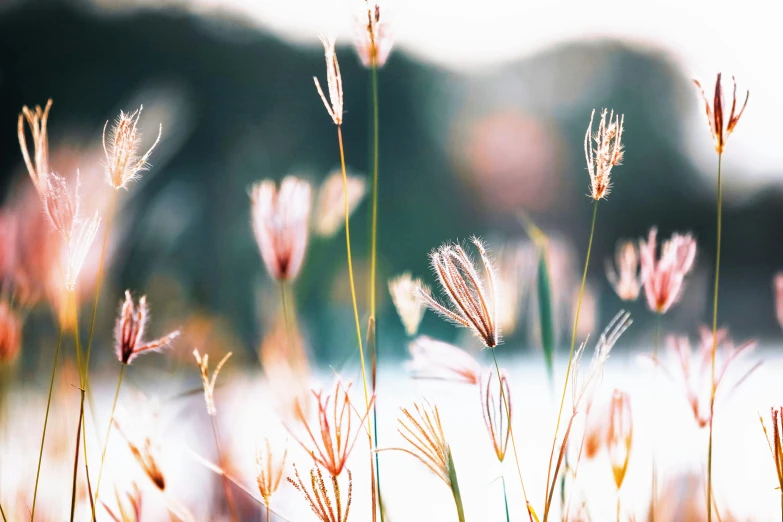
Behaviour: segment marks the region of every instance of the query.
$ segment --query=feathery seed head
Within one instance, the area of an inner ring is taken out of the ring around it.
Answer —
[[[773,408],[771,410],[772,431],[771,438],[760,414],[759,419],[768,443],[775,467],[776,474],[778,478],[780,488],[783,489],[783,407]]]
[[[636,244],[632,241],[623,240],[618,242],[616,247],[614,264],[608,258],[606,264],[606,270],[607,278],[620,299],[624,301],[634,301],[638,298],[643,282],[639,270],[639,256]]]
[[[46,186],[46,179],[49,174],[49,155],[47,125],[49,112],[53,101],[49,99],[43,111],[40,106],[36,106],[34,110],[30,110],[27,106],[23,107],[18,119],[18,138],[24,161],[34,185],[39,194],[43,196]],[[25,120],[29,126],[33,141],[33,158],[31,159],[26,139],[24,124]]]
[[[250,194],[253,232],[266,268],[272,278],[279,281],[288,281],[296,278],[303,262],[308,240],[308,230],[311,201],[311,187],[308,182],[293,176],[285,176],[278,190],[274,181],[264,180],[253,185]]]
[[[422,301],[418,298],[416,288],[421,287],[426,288],[423,284],[420,279],[413,279],[410,272],[405,272],[388,281],[389,291],[396,310],[405,328],[406,334],[410,337],[414,336],[417,332],[425,311],[425,307]]]
[[[335,125],[340,126],[343,120],[343,92],[341,75],[338,61],[336,56],[335,47],[336,40],[333,36],[318,35],[324,47],[327,73],[327,83],[329,94],[329,101],[325,96],[317,77],[313,77],[315,85],[327,111],[335,124]]]
[[[294,465],[295,478],[287,477],[288,482],[301,493],[320,522],[347,522],[352,500],[352,475],[350,470],[346,470],[348,477],[348,490],[345,502],[341,496],[338,476],[331,475],[332,496],[328,495],[327,486],[320,468],[317,463],[310,471],[310,489],[305,485],[298,472],[296,465]]]
[[[609,412],[609,421],[606,444],[617,489],[621,488],[627,470],[632,443],[633,427],[630,399],[627,393],[615,389],[612,395]]]
[[[106,132],[108,125],[108,119],[104,127],[103,136],[103,146],[106,158],[106,175],[108,183],[115,189],[126,188],[130,182],[139,179],[139,173],[149,168],[148,160],[152,152],[159,142],[162,134],[162,124],[159,128],[159,133],[154,143],[143,155],[139,156],[142,137],[136,126],[142,111],[143,105],[137,110],[131,113],[121,112],[108,134],[108,145]]]
[[[197,349],[194,349],[193,353],[200,371],[203,385],[206,408],[209,415],[216,416],[216,409],[214,399],[214,391],[216,380],[220,371],[225,363],[232,354],[232,352],[228,352],[221,360],[216,367],[210,380],[208,369],[208,353],[201,357]]]
[[[465,351],[448,343],[438,341],[427,336],[419,336],[409,344],[409,349],[412,359],[406,365],[416,378],[447,380],[472,384],[478,384],[481,378],[481,368],[477,361]]]
[[[335,170],[323,181],[319,189],[314,214],[314,231],[316,235],[326,238],[332,237],[344,226],[345,212],[343,182],[341,170]],[[347,174],[346,179],[349,217],[363,200],[367,190],[366,178],[362,176]]]
[[[120,362],[127,365],[138,355],[147,351],[154,351],[169,346],[171,342],[180,335],[180,331],[174,331],[165,336],[153,341],[143,341],[149,313],[145,295],[138,300],[138,305],[134,304],[130,291],[125,290],[125,300],[121,307],[120,313],[115,324],[115,349]]]
[[[389,448],[393,450],[402,451],[412,456],[421,462],[451,489],[452,484],[449,471],[449,462],[450,448],[446,441],[437,406],[431,405],[425,400],[423,405],[414,402],[415,415],[407,408],[401,408],[403,417],[399,419],[398,433],[410,444],[411,448]]]
[[[587,370],[583,373],[581,365],[582,358],[587,342],[582,343],[574,356],[572,374],[572,407],[575,415],[582,406],[590,407],[595,391],[603,378],[603,368],[611,350],[621,336],[632,323],[629,313],[621,310],[610,322],[601,335],[595,347],[593,358]]]
[[[472,262],[460,245],[446,243],[430,254],[432,267],[438,277],[442,292],[451,301],[451,308],[447,308],[434,298],[426,287],[418,286],[417,293],[428,307],[446,319],[470,329],[482,342],[486,348],[493,348],[501,342],[500,330],[497,318],[497,294],[495,270],[483,244],[474,236],[471,240],[479,252],[486,274],[486,283],[482,280]]]
[[[312,429],[305,413],[306,407],[301,399],[297,399],[294,408],[294,415],[299,424],[303,427],[307,435],[307,443],[300,439],[289,429],[297,442],[310,454],[317,466],[323,467],[333,477],[339,476],[346,464],[348,457],[354,446],[372,405],[374,397],[370,402],[366,411],[360,415],[359,423],[354,425],[352,421],[352,411],[354,407],[349,396],[350,383],[345,387],[338,381],[335,386],[334,396],[326,394],[321,390],[310,390],[317,403],[318,417],[316,429]]]
[[[513,411],[509,384],[507,375],[505,371],[501,371],[501,376],[499,386],[493,386],[493,379],[497,382],[497,376],[492,369],[486,371],[479,384],[481,403],[484,420],[492,442],[498,461],[503,462],[508,447]],[[504,395],[507,402],[508,410],[503,400]]]
[[[591,197],[596,200],[604,198],[608,195],[611,187],[610,176],[613,167],[620,164],[624,155],[622,139],[624,116],[620,114],[615,115],[613,110],[607,114],[607,109],[602,109],[597,133],[592,133],[595,110],[592,111],[590,123],[586,132],[584,144],[587,166],[591,182]]]
[[[130,436],[126,430],[124,425],[116,417],[111,420],[115,428],[120,435],[126,442],[130,451],[147,476],[158,489],[163,492],[166,486],[166,481],[159,465],[160,446],[149,434],[138,438]]]
[[[354,41],[355,47],[363,65],[368,68],[378,68],[383,67],[390,53],[394,43],[388,27],[386,11],[381,9],[381,2],[377,0],[355,0],[359,4],[355,18],[355,24],[356,28]]]
[[[684,286],[685,277],[693,269],[697,248],[696,240],[689,234],[673,234],[671,238],[662,245],[660,257],[656,257],[657,245],[656,237],[657,233],[657,228],[651,228],[647,241],[639,240],[639,252],[641,264],[641,278],[644,282],[644,288],[648,306],[651,311],[660,314],[666,313],[681,297]]]
[[[742,106],[737,113],[737,86],[735,78],[732,77],[733,86],[731,107],[728,112],[728,119],[725,118],[726,110],[721,78],[721,73],[718,73],[716,81],[712,103],[708,99],[700,83],[696,79],[693,84],[700,90],[705,107],[709,127],[715,143],[715,149],[719,155],[723,153],[727,139],[734,129],[745,109],[749,98],[749,91],[746,91],[745,99]]]
[[[281,459],[276,462],[273,458],[273,454],[269,438],[264,438],[264,450],[260,447],[256,448],[256,477],[258,488],[266,506],[270,506],[271,498],[276,492],[279,487],[285,467],[288,450],[286,446]]]

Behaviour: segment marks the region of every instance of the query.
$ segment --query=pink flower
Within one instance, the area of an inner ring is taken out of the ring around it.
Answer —
[[[651,311],[661,314],[667,312],[672,305],[677,302],[681,295],[685,277],[693,267],[696,254],[696,240],[689,234],[683,235],[676,233],[672,235],[671,239],[663,243],[661,250],[660,258],[656,259],[657,241],[656,242],[657,228],[651,228],[647,242],[640,240],[639,249],[641,264],[641,276],[643,281],[646,298]]]

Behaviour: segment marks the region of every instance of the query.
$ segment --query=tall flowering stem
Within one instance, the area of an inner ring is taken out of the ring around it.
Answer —
[[[564,380],[564,384],[553,440],[548,469],[547,484],[550,484],[550,476],[553,458],[557,441],[557,435],[560,428],[571,371],[574,357],[576,336],[586,281],[586,277],[590,259],[593,241],[598,205],[598,199],[595,199],[594,204],[588,247],[579,291],[576,311],[572,331],[571,343],[566,375]],[[547,506],[551,500],[548,493],[545,494],[545,506]],[[544,514],[544,522],[548,521],[548,509]],[[552,479],[552,483],[556,482],[557,475]]]
[[[712,412],[714,407],[715,393],[715,355],[718,343],[717,326],[719,278],[722,234],[722,186],[721,171],[722,157],[727,140],[737,124],[745,109],[749,98],[748,91],[742,106],[737,112],[737,81],[733,79],[732,103],[728,112],[726,109],[720,73],[717,74],[712,104],[707,97],[699,81],[694,82],[701,92],[710,129],[718,156],[717,182],[718,186],[717,195],[717,234],[713,308],[713,323],[712,327],[713,345],[711,365],[711,381],[712,385],[710,403],[710,412],[707,475],[707,521],[712,522],[712,467],[713,429]]]
[[[519,464],[519,458],[513,434],[512,419],[510,405],[510,400],[506,395],[506,387],[499,367],[494,349],[492,349],[493,358],[500,388],[501,397],[505,411],[508,424],[508,431],[511,439],[515,457],[515,460],[520,477],[520,481],[522,481],[521,473],[521,468]],[[504,498],[507,522],[509,519],[508,504],[506,494],[505,479],[502,474]],[[527,497],[524,485],[524,483],[522,482],[523,494],[527,504]],[[530,518],[532,522],[532,513],[529,513]]]

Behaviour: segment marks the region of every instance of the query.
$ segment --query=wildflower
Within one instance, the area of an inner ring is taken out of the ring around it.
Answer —
[[[386,21],[386,16],[382,17],[380,0],[357,0],[363,5],[357,10],[356,19],[356,32],[354,41],[357,52],[364,66],[370,68],[383,67],[391,51],[393,43]]]
[[[77,278],[81,270],[100,223],[100,219],[97,210],[93,218],[85,220],[80,216],[79,175],[77,171],[75,187],[72,193],[65,178],[53,173],[49,174],[45,180],[46,186],[42,199],[43,207],[52,225],[61,235],[67,247],[67,264],[65,274],[65,286],[68,291],[74,291]]]
[[[657,228],[651,228],[647,242],[640,240],[639,247],[641,266],[641,276],[644,283],[645,296],[650,310],[659,314],[666,313],[672,305],[678,301],[682,292],[685,276],[692,270],[696,254],[696,240],[689,234],[683,235],[676,233],[672,235],[671,239],[663,243],[661,250],[660,258],[656,259],[657,241],[656,243]]]
[[[194,349],[193,354],[200,369],[204,392],[206,407],[208,414],[212,416],[216,416],[216,410],[214,400],[214,389],[217,377],[224,364],[233,353],[229,351],[221,360],[216,367],[210,380],[208,373],[208,353],[201,357],[197,349]]]
[[[401,448],[390,448],[395,450],[402,451],[416,458],[451,488],[452,483],[449,471],[450,449],[445,438],[437,406],[432,406],[425,401],[426,408],[414,402],[416,417],[406,408],[400,408],[404,418],[399,419],[398,433],[411,445],[413,449]]]
[[[323,181],[319,190],[315,207],[314,231],[316,235],[326,238],[334,236],[344,225],[345,216],[344,193],[342,174],[340,170],[335,170]],[[347,175],[346,179],[349,216],[354,212],[366,194],[367,186],[366,180],[363,176],[353,175]]]
[[[165,478],[158,464],[158,456],[160,452],[159,446],[149,435],[141,437],[141,441],[131,438],[125,430],[123,425],[114,417],[112,421],[115,428],[126,442],[130,451],[147,476],[160,491],[164,491],[166,484]]]
[[[354,432],[352,428],[352,413],[353,407],[348,394],[351,385],[344,387],[338,382],[335,386],[334,397],[324,394],[322,390],[311,390],[312,395],[316,399],[318,408],[318,430],[313,430],[307,421],[305,410],[306,406],[298,398],[294,407],[294,416],[304,427],[309,438],[308,444],[294,436],[298,443],[310,454],[317,466],[322,466],[333,477],[338,476],[342,471],[361,431],[360,428],[365,421],[372,405],[372,400],[363,414]],[[318,433],[318,439],[314,433]]]
[[[733,343],[728,340],[728,332],[724,329],[719,329],[716,334],[716,340],[714,344],[711,330],[702,326],[699,330],[700,336],[698,352],[694,353],[688,338],[683,336],[671,336],[666,339],[670,358],[674,360],[670,367],[663,365],[661,361],[653,359],[654,362],[662,367],[672,380],[682,385],[695,420],[700,428],[707,426],[710,420],[711,384],[711,364],[714,345],[716,360],[716,371],[713,391],[717,393],[733,362],[742,355],[752,350],[755,345],[754,340],[744,343],[735,349]],[[754,371],[759,367],[761,363],[757,363],[738,377],[734,382],[728,393],[736,389]]]
[[[15,360],[21,348],[22,328],[22,322],[19,316],[11,307],[4,297],[0,301],[0,367]]]
[[[615,253],[615,262],[617,271],[609,259],[606,263],[606,271],[608,280],[620,299],[627,301],[634,301],[638,298],[643,282],[639,272],[639,252],[633,241],[620,241],[617,245]]]
[[[493,388],[492,381],[497,378],[494,371],[489,370],[479,384],[483,417],[499,462],[503,462],[507,450],[513,413],[509,383],[505,371],[501,372],[500,386]],[[506,403],[502,400],[505,396]],[[501,393],[500,387],[504,388]]]
[[[771,439],[763,420],[761,416],[759,418],[773,458],[781,492],[783,496],[783,408],[771,408],[772,432],[772,437]]]
[[[405,328],[406,334],[411,337],[415,335],[425,312],[425,308],[422,302],[416,295],[416,288],[424,285],[420,279],[413,279],[410,272],[404,272],[398,276],[389,280],[388,284],[393,303],[398,314]]]
[[[180,335],[180,331],[174,331],[156,340],[147,342],[143,340],[149,313],[149,309],[146,300],[146,296],[142,296],[135,306],[129,290],[126,290],[123,304],[115,325],[115,349],[120,362],[127,365],[139,354],[151,350],[158,350],[169,345],[172,341]]]
[[[115,522],[140,522],[141,518],[142,500],[141,491],[136,482],[132,482],[130,490],[126,491],[121,494],[115,487],[115,496],[117,500],[117,507],[118,511],[117,515],[104,501],[100,501],[111,518]]]
[[[774,279],[775,307],[776,317],[778,322],[781,327],[783,327],[783,273],[776,274]]]
[[[50,98],[42,111],[41,106],[36,106],[34,111],[24,106],[18,118],[18,138],[22,154],[31,179],[39,195],[43,195],[46,189],[46,179],[49,174],[49,156],[47,126],[49,112],[53,102]],[[31,159],[25,135],[24,123],[25,119],[30,129],[33,141],[33,158]]]
[[[352,499],[352,473],[347,469],[348,479],[348,491],[343,512],[343,501],[337,476],[332,475],[331,479],[334,501],[329,497],[321,469],[317,465],[310,470],[310,482],[312,491],[308,490],[301,478],[294,464],[295,480],[288,476],[287,480],[305,497],[314,513],[321,522],[347,522]]]
[[[140,178],[139,173],[149,168],[148,160],[152,152],[159,142],[162,134],[162,124],[159,128],[159,133],[154,143],[143,155],[139,156],[139,148],[141,144],[141,134],[137,129],[137,125],[143,106],[131,113],[121,112],[108,134],[108,146],[106,132],[109,121],[105,124],[103,134],[103,146],[106,158],[106,177],[109,184],[115,189],[126,188],[129,183]]]
[[[489,348],[493,348],[501,341],[497,315],[495,270],[481,241],[475,237],[471,239],[479,252],[486,272],[488,293],[472,262],[459,244],[445,244],[430,253],[431,264],[438,277],[442,292],[452,301],[452,309],[447,308],[432,297],[428,289],[422,286],[417,287],[418,294],[424,301],[428,307],[448,320],[468,328]]]
[[[591,119],[585,137],[584,145],[587,164],[591,182],[591,197],[595,200],[605,198],[609,193],[611,187],[610,178],[611,171],[614,166],[621,164],[623,156],[622,136],[624,117],[619,114],[615,116],[614,111],[610,112],[607,119],[607,109],[602,109],[598,130],[594,135],[592,129],[595,110],[591,113]],[[595,141],[595,147],[590,141]]]
[[[630,399],[627,393],[614,389],[611,400],[609,414],[609,422],[606,442],[615,482],[618,491],[621,487],[627,470],[632,442],[633,428]]]
[[[303,262],[308,240],[308,225],[311,201],[311,188],[308,182],[293,176],[287,176],[283,180],[278,191],[275,182],[267,180],[254,184],[251,190],[252,227],[262,258],[271,277],[279,281],[288,281],[296,278]]]
[[[595,390],[603,377],[603,367],[611,350],[619,338],[632,323],[629,313],[621,310],[610,322],[602,333],[596,346],[592,360],[584,375],[581,366],[582,357],[587,343],[582,343],[574,357],[572,375],[572,405],[574,414],[584,405],[591,403]]]
[[[745,101],[738,113],[736,112],[737,106],[737,89],[736,80],[732,76],[733,86],[732,99],[731,106],[728,117],[724,125],[725,101],[723,95],[721,76],[718,72],[716,81],[713,100],[711,105],[700,83],[694,79],[695,86],[700,90],[705,106],[708,122],[715,144],[715,148],[718,154],[722,154],[727,140],[729,136],[733,131],[744,111],[749,98],[749,91],[746,91]]]
[[[424,336],[419,336],[408,345],[412,358],[407,364],[408,368],[417,378],[450,380],[470,384],[478,384],[481,377],[481,368],[474,358],[465,351],[453,345]]]
[[[343,94],[341,74],[335,50],[335,45],[336,41],[334,37],[320,35],[319,38],[324,46],[327,74],[327,83],[329,94],[329,101],[325,96],[317,77],[313,77],[318,92],[327,110],[335,125],[340,126],[343,119]]]
[[[269,439],[265,437],[265,452],[262,452],[261,448],[256,448],[256,478],[259,491],[267,507],[270,506],[271,498],[278,489],[284,472],[288,449],[286,448],[281,459],[276,463],[273,462],[273,457]]]

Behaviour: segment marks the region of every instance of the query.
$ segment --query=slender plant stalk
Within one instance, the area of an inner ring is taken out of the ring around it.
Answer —
[[[214,439],[215,439],[216,448],[218,455],[218,464],[222,470],[225,464],[217,423],[216,415],[210,415]],[[231,493],[230,484],[224,473],[222,482],[223,480],[224,489],[230,512],[231,519],[233,522],[237,522],[238,520],[232,494]]]
[[[510,522],[510,517],[508,503],[506,488],[506,484],[504,475],[501,469],[501,477],[504,499],[505,512],[506,518],[506,522]]]
[[[589,264],[594,234],[598,205],[598,200],[595,199],[588,246],[578,299],[572,333],[570,350],[563,390],[553,440],[552,448],[550,454],[547,479],[547,490],[550,483],[550,476],[552,469],[552,463],[557,440],[557,436],[561,422],[565,399],[567,392],[575,348],[576,336],[584,291],[586,282],[586,277]],[[544,522],[548,521],[548,509],[551,494],[545,493],[545,503]],[[557,471],[551,480],[553,488],[557,478]]]
[[[84,399],[85,391],[82,387],[80,390],[81,396],[80,414],[77,429],[77,435],[74,458],[72,489],[70,517],[70,522],[74,521],[75,510],[76,492],[78,469],[80,442],[80,438],[82,430],[82,426],[84,415]]]
[[[509,425],[509,432],[514,452],[515,461],[526,505],[528,500],[522,476],[521,467],[519,463],[519,458],[516,446],[511,419],[510,410],[504,388],[502,384],[501,375],[494,348],[491,349],[500,387],[501,396],[506,413]],[[504,492],[505,490],[505,481],[504,483]]]
[[[271,521],[270,514],[270,507],[267,503],[266,508],[266,515],[265,522],[269,522]]]
[[[448,463],[449,480],[457,511],[459,522],[465,522],[465,518],[463,505],[454,463],[451,451],[452,450],[448,449],[448,458],[447,465]]]
[[[0,515],[2,516],[3,522],[7,522],[7,519],[4,511],[2,507],[2,503],[0,503]]]
[[[95,504],[97,504],[99,496],[102,474],[112,426],[112,420],[114,417],[125,369],[127,365],[125,364],[121,364],[121,368],[119,373],[117,385],[113,401],[107,429],[102,451],[101,462],[99,468],[98,478],[96,486],[95,497]]]
[[[550,509],[556,483],[556,478],[558,475],[566,453],[566,444],[572,428],[575,415],[572,415],[567,426],[563,441],[559,453],[558,459],[556,464],[554,478],[551,483],[547,498],[548,502],[545,504],[544,521],[547,521],[549,510]]]
[[[652,444],[652,481],[650,510],[650,522],[655,522],[655,511],[657,499],[657,485],[658,481],[657,458],[657,440],[655,427],[657,426],[657,409],[655,406],[655,401],[653,401],[653,421]],[[652,385],[653,397],[657,392],[657,368],[661,338],[662,320],[662,314],[656,314],[656,319],[655,336],[653,348],[653,357],[656,364],[653,369],[653,387]]]
[[[36,504],[38,486],[41,468],[46,433],[54,383],[60,350],[61,349],[63,332],[62,327],[60,327],[58,335],[57,345],[55,351],[53,367],[50,381],[45,418],[40,447],[34,491],[31,513],[31,522],[34,521],[35,508]]]
[[[619,490],[617,496],[616,515],[616,522],[620,522],[621,504],[619,493]]]
[[[341,125],[337,125],[337,130],[341,164],[344,194],[344,206],[346,239],[347,259],[352,300],[360,357],[365,403],[366,409],[370,406],[362,338],[358,310],[353,271],[349,222],[348,196],[347,191],[347,176]],[[374,448],[371,423],[368,415],[367,424],[367,430],[370,441],[371,455],[370,453],[371,468],[373,468],[372,448]],[[376,520],[376,500],[375,487],[373,484],[372,499],[372,512],[373,520]],[[374,483],[374,473],[371,469],[371,474]]]
[[[713,439],[713,425],[715,394],[715,359],[717,347],[717,332],[718,298],[720,265],[722,230],[722,183],[721,174],[722,154],[718,153],[718,169],[717,176],[718,180],[717,201],[717,237],[715,274],[714,285],[713,318],[712,331],[713,343],[711,357],[711,385],[710,408],[708,452],[707,467],[707,521],[711,522],[712,518],[712,509],[711,505],[712,495],[712,469]]]

